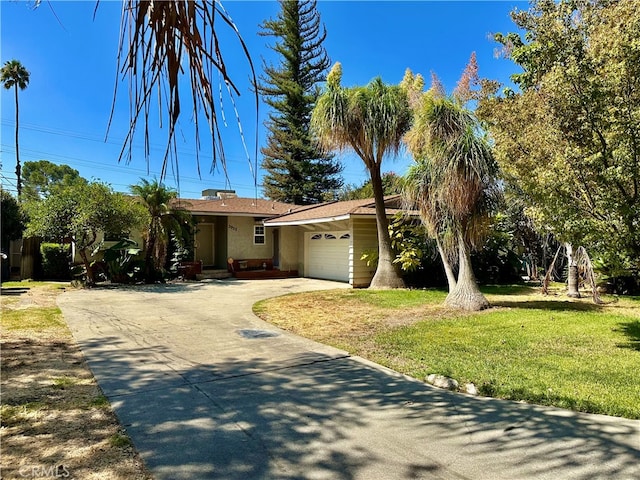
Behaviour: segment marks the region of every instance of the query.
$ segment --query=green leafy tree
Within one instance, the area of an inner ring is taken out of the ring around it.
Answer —
[[[338,199],[342,201],[350,200],[374,198],[372,183],[370,179],[359,186],[353,185],[346,185],[338,192]],[[386,172],[382,174],[382,186],[384,195],[387,196],[400,194],[402,190],[401,179],[398,175],[393,172]]]
[[[21,166],[19,154],[19,113],[18,90],[23,90],[27,87],[30,78],[30,74],[26,69],[19,61],[14,59],[6,62],[0,70],[0,79],[5,89],[14,89],[15,97],[15,136],[16,158],[16,167],[17,187],[18,199],[21,195]]]
[[[411,126],[411,114],[406,93],[401,87],[384,84],[380,78],[375,79],[365,87],[345,87],[341,85],[342,69],[340,63],[336,63],[327,77],[326,89],[320,97],[312,114],[312,125],[322,144],[328,149],[337,150],[351,149],[362,159],[369,173],[375,201],[379,252],[377,268],[369,288],[396,288],[403,287],[404,283],[395,264],[389,235],[382,182],[381,167],[383,160],[391,154],[397,154],[401,147],[403,135]]]
[[[41,160],[37,161],[29,161],[24,163],[23,174],[23,199],[26,201],[37,200],[48,197],[53,189],[58,188],[63,188],[71,185],[76,182],[87,182],[84,178],[80,177],[79,172],[67,165],[57,165],[46,160]]]
[[[5,254],[9,254],[9,245],[10,241],[20,238],[25,228],[25,220],[23,212],[17,200],[7,191],[2,189],[0,192],[1,207],[0,216],[1,227],[0,225],[0,251]]]
[[[413,99],[414,123],[404,139],[415,161],[407,173],[404,193],[409,207],[417,209],[431,236],[435,239],[445,267],[449,288],[449,293],[445,301],[448,306],[469,310],[480,310],[488,307],[489,303],[479,290],[471,262],[471,251],[482,245],[487,233],[492,207],[492,198],[495,194],[497,169],[488,143],[482,135],[479,122],[465,104],[469,98],[468,77],[474,68],[474,57],[465,71],[453,96],[445,97],[436,87],[418,96],[424,82],[407,71],[403,84]],[[457,276],[454,268],[457,263]]]
[[[539,225],[549,229],[568,246],[583,245],[598,257],[600,264],[624,264],[637,275],[640,268],[640,158],[640,50],[637,40],[640,36],[640,13],[634,0],[559,1],[535,0],[529,10],[512,12],[512,20],[523,33],[496,34],[496,40],[504,46],[504,54],[523,70],[511,77],[520,91],[505,90],[500,96],[495,89],[487,91],[480,102],[478,113],[487,124],[495,145],[496,157],[507,180],[520,188],[527,203],[527,212]]]
[[[114,192],[111,187],[103,183],[95,182],[83,183],[79,182],[63,188],[56,189],[55,193],[40,201],[25,204],[29,218],[26,235],[42,237],[46,240],[61,243],[71,241],[82,259],[86,271],[87,285],[94,285],[96,280],[91,259],[92,251],[98,247],[100,234],[126,237],[131,230],[139,226],[141,215],[139,206],[129,197],[123,194]]]
[[[136,196],[147,212],[146,229],[143,235],[145,243],[145,282],[152,283],[160,278],[166,261],[168,244],[172,234],[179,240],[189,238],[192,224],[192,216],[185,210],[176,208],[173,201],[177,198],[177,192],[171,188],[167,188],[156,180],[150,181],[141,178],[140,183],[130,186],[131,193]]]
[[[281,9],[277,18],[263,22],[261,35],[276,37],[276,43],[271,47],[280,57],[279,65],[265,65],[258,90],[272,110],[266,125],[268,129],[267,145],[260,149],[263,155],[262,168],[267,171],[263,179],[263,188],[266,196],[274,200],[302,205],[317,203],[323,201],[327,193],[339,189],[343,182],[338,176],[342,169],[341,165],[329,154],[322,149],[310,130],[310,117],[320,92],[318,83],[324,81],[330,62],[323,45],[327,33],[322,26],[315,0],[280,0]]]

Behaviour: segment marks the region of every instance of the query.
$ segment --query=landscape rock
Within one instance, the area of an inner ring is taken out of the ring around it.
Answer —
[[[445,389],[452,390],[458,390],[459,384],[456,380],[442,375],[435,374],[431,374],[427,376],[426,381],[434,386]]]
[[[466,383],[464,387],[465,394],[466,393],[475,396],[477,396],[479,393],[475,384],[471,383]]]

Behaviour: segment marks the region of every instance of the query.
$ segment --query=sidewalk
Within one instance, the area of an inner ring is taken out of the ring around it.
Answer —
[[[191,283],[121,289],[97,289],[64,293],[59,299],[60,306],[99,383],[148,466],[158,479],[242,479],[263,478],[390,479],[413,478],[446,479],[640,479],[640,422],[491,399],[471,397],[436,389],[339,350],[288,334],[254,317],[250,306],[259,299],[302,290],[345,288],[343,284],[305,279],[255,281],[230,280],[201,284]]]

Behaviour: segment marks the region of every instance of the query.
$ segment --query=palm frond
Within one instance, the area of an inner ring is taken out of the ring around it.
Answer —
[[[128,78],[130,106],[129,128],[118,160],[125,158],[128,163],[131,159],[134,138],[138,124],[143,122],[145,158],[149,161],[150,146],[149,117],[153,100],[157,96],[161,119],[166,108],[168,135],[160,176],[161,180],[166,176],[170,160],[175,161],[174,168],[177,173],[177,148],[175,137],[178,121],[183,111],[183,88],[190,92],[192,113],[195,130],[195,144],[197,168],[200,173],[200,114],[204,114],[211,138],[212,148],[212,171],[219,161],[226,173],[226,162],[218,120],[218,108],[214,87],[214,73],[220,74],[220,78],[230,89],[230,96],[241,94],[228,74],[217,31],[219,22],[231,29],[240,43],[249,64],[254,84],[257,84],[254,67],[247,48],[231,18],[218,0],[207,0],[200,2],[184,0],[159,1],[147,0],[124,0],[121,21],[120,43],[118,59],[118,69],[123,78]],[[117,94],[118,82],[116,82],[107,133],[110,129],[113,118]],[[258,98],[254,91],[257,118]],[[184,88],[182,78],[187,80],[189,85]]]

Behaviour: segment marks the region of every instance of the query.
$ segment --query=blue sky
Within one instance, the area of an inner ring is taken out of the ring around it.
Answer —
[[[144,155],[141,136],[136,139],[132,163],[117,162],[128,123],[127,83],[120,83],[113,124],[107,142],[105,136],[117,74],[116,63],[121,2],[101,0],[94,19],[95,2],[51,1],[33,9],[33,2],[0,0],[1,40],[0,59],[2,63],[15,58],[22,62],[31,74],[29,87],[20,93],[20,155],[22,162],[43,159],[72,166],[84,177],[106,181],[119,191],[125,191],[142,177],[158,177],[166,143],[166,131],[156,127],[160,122],[152,115],[151,152],[148,165]],[[476,52],[481,76],[507,82],[516,67],[509,61],[495,57],[496,44],[489,37],[491,33],[514,31],[509,12],[515,7],[527,9],[527,2],[507,1],[414,1],[410,2],[322,1],[317,6],[327,30],[325,46],[332,62],[340,61],[343,66],[343,84],[348,86],[365,84],[378,75],[387,83],[399,83],[407,67],[429,79],[431,71],[436,72],[448,90],[453,89],[472,52]],[[198,198],[202,190],[208,188],[233,188],[242,196],[263,196],[260,187],[256,190],[250,164],[254,162],[256,130],[255,105],[249,89],[249,66],[233,36],[224,33],[222,48],[232,78],[242,93],[235,99],[250,157],[245,152],[233,108],[226,95],[223,104],[227,127],[223,127],[224,146],[227,157],[228,183],[220,168],[211,172],[211,150],[204,135],[200,155],[200,177],[197,171],[191,115],[182,115],[178,137],[179,184],[170,170],[165,183],[177,189],[183,198]],[[267,46],[273,39],[257,35],[261,21],[277,16],[279,7],[276,1],[236,1],[224,1],[224,6],[236,24],[248,47],[259,75],[264,61],[272,63],[279,61]],[[2,187],[15,192],[14,93],[3,89],[0,95]],[[339,157],[344,165],[345,183],[361,185],[368,177],[359,158],[346,154]],[[404,173],[411,159],[404,155],[396,159],[388,158],[382,170]],[[267,106],[260,104],[258,123],[258,146],[265,145]],[[257,170],[258,185],[264,171]]]

